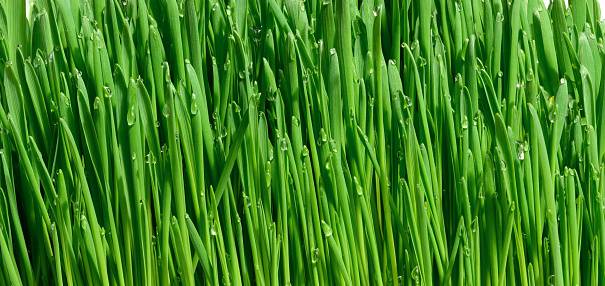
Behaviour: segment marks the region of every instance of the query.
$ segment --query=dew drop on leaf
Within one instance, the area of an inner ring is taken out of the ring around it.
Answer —
[[[330,226],[323,220],[321,220],[321,224],[325,237],[327,238],[331,236],[332,236],[333,232]]]
[[[419,267],[417,266],[412,270],[411,275],[411,276],[413,280],[418,282],[420,278],[419,271]]]
[[[468,127],[468,118],[465,114],[463,121],[462,119],[462,127],[463,129],[467,129]]]
[[[197,114],[199,108],[198,107],[196,96],[194,93],[192,93],[191,98],[191,113],[195,115],[196,114]]]
[[[97,96],[95,99],[93,106],[95,110],[100,108],[101,104],[101,101],[99,97]]]
[[[311,255],[313,264],[314,263],[316,263],[319,259],[319,249],[317,248],[316,248],[312,251]]]
[[[162,111],[163,114],[165,118],[168,118],[170,115],[170,108],[168,104],[169,103],[165,103],[163,108]]]
[[[135,104],[131,105],[131,106],[127,115],[127,122],[129,126],[135,125],[134,124],[136,120],[135,109]]]

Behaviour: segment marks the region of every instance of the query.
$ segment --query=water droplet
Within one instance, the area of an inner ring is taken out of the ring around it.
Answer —
[[[503,72],[502,71],[498,71],[497,76],[501,78],[502,76],[503,78]]]
[[[194,93],[192,93],[191,98],[191,113],[195,115],[198,111],[198,106],[196,96]]]
[[[319,250],[320,249],[316,248],[312,251],[311,255],[312,261],[312,263],[316,263],[319,259]]]
[[[357,194],[360,196],[364,195],[363,194],[363,189],[356,176],[353,177],[353,178],[356,188]]]
[[[338,151],[337,145],[335,140],[334,139],[330,139],[329,143],[330,149],[332,153],[337,153]]]
[[[524,156],[525,148],[523,143],[521,142],[517,142],[517,151],[518,159],[522,161],[523,159],[524,161]]]
[[[380,4],[379,6],[376,6],[375,10],[373,12],[374,17],[375,17],[379,16],[381,8]]]
[[[281,138],[283,139],[280,139],[280,148],[282,151],[286,151],[288,148],[287,142],[285,138]]]
[[[326,133],[324,129],[322,127],[320,130],[320,138],[321,142],[317,145],[321,145],[326,142],[327,142],[328,138]]]
[[[323,220],[321,220],[321,224],[325,237],[327,238],[331,236],[332,236],[333,233],[331,227]]]
[[[457,73],[454,79],[455,82],[458,82],[462,80],[462,76],[459,72],[458,75]]]
[[[305,146],[307,145],[303,145],[302,154],[303,157],[307,157],[309,155],[309,151],[307,147]]]
[[[226,137],[227,133],[227,130],[225,126],[221,124],[220,128],[219,133],[220,138],[222,138]]]
[[[500,167],[501,171],[505,171],[507,169],[506,162],[502,159],[500,159]]]
[[[294,125],[295,126],[299,126],[299,120],[294,116],[292,116],[292,122]]]
[[[168,118],[170,115],[170,107],[167,102],[166,104],[165,102],[162,112],[165,118]]]
[[[331,48],[330,50],[330,54],[333,55],[337,54],[336,53],[336,49],[335,48]]]
[[[36,69],[42,62],[41,56],[40,58],[39,56],[35,58],[33,64],[33,65]]]
[[[70,102],[70,98],[64,94],[62,93],[61,92],[61,97],[63,100],[65,104],[65,105],[69,106],[71,105]]]
[[[267,178],[267,181],[270,181],[271,173],[271,165],[270,161],[267,161],[265,165],[265,174]]]
[[[134,151],[132,154],[132,160],[135,160],[136,158],[136,154]]]
[[[211,230],[210,231],[212,236],[216,236],[217,233],[216,230],[214,222],[213,222],[211,226]]]
[[[135,125],[134,124],[136,120],[135,111],[135,104],[131,105],[130,109],[127,115],[127,122],[129,126]]]
[[[105,95],[105,96],[111,98],[112,96],[112,91],[109,87],[105,86],[104,85]]]
[[[468,117],[465,115],[461,123],[463,129],[467,129],[468,127]]]
[[[267,95],[267,100],[271,102],[275,101],[276,99],[276,92],[272,91],[272,87],[271,86],[268,88]]]
[[[95,99],[93,106],[95,110],[100,108],[101,104],[101,101],[99,97],[97,96]]]
[[[418,282],[420,278],[419,271],[419,267],[418,265],[412,270],[411,275],[413,280]]]
[[[464,254],[468,257],[470,257],[471,253],[471,249],[469,247],[465,247],[464,250]]]
[[[403,96],[404,102],[404,108],[408,108],[412,106],[413,104],[411,98],[405,95]]]
[[[471,230],[473,233],[477,231],[478,225],[478,219],[476,216],[471,223]]]
[[[458,234],[459,236],[463,236],[464,234],[464,230],[465,232],[464,227],[464,225],[462,224],[461,223],[458,229]]]
[[[425,58],[421,57],[420,58],[420,67],[424,67],[423,66],[427,65],[427,60]]]
[[[555,104],[551,109],[549,113],[549,119],[551,123],[554,123],[558,116],[557,112],[558,106],[558,104]]]
[[[420,41],[416,40],[413,42],[412,43],[410,47],[411,50],[414,50],[419,47],[419,42]]]

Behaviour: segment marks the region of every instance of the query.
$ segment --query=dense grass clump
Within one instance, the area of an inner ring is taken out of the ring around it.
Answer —
[[[26,0],[0,0],[0,285],[318,285],[603,285],[605,281],[605,28],[597,0],[553,0],[547,8],[541,0],[181,0],[35,0],[26,18]]]

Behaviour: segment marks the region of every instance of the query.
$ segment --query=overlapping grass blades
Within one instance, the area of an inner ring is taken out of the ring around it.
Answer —
[[[598,0],[552,1],[547,8],[541,0],[387,0],[265,0],[255,1],[147,0],[35,0],[26,19],[26,0],[0,0],[0,284],[22,285],[412,285],[602,285],[605,281],[605,138],[604,31]]]

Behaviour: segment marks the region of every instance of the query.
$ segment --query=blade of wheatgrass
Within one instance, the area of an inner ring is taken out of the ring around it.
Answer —
[[[563,134],[564,126],[567,117],[568,109],[568,91],[567,82],[564,80],[562,80],[555,98],[555,104],[553,112],[555,111],[556,117],[550,119],[556,121],[554,122],[553,131],[550,138],[550,152],[551,152],[549,157],[551,173],[555,174],[556,162],[556,153],[558,152],[562,135]]]
[[[383,119],[384,99],[382,93],[382,75],[382,55],[381,50],[380,25],[381,5],[379,8],[374,14],[375,17],[373,31],[374,35],[373,44],[374,67],[376,72],[375,85],[377,105],[378,123],[378,157],[381,168],[380,186],[382,195],[382,202],[384,209],[385,222],[387,225],[391,225],[391,215],[390,206],[388,202],[388,197],[389,193],[386,163],[385,136]],[[389,256],[389,263],[391,267],[391,272],[394,277],[393,282],[397,281],[397,265],[394,248],[394,240],[392,230],[390,227],[386,229],[387,245]]]
[[[530,112],[532,132],[537,138],[537,146],[532,146],[532,149],[537,150],[540,163],[540,173],[544,183],[545,190],[546,216],[548,223],[550,236],[552,241],[552,247],[554,263],[555,281],[555,285],[563,285],[563,274],[560,250],[559,234],[557,229],[556,211],[554,197],[554,187],[552,181],[552,176],[550,171],[544,138],[537,113],[534,107],[530,104],[528,107]]]
[[[203,270],[207,278],[211,280],[212,267],[210,263],[206,249],[203,244],[201,239],[191,219],[187,215],[186,220],[189,231],[189,235],[191,236],[194,247],[200,258],[202,264]]]
[[[215,163],[216,158],[211,126],[209,116],[207,100],[207,96],[208,96],[202,88],[199,81],[197,79],[197,73],[192,65],[187,65],[188,79],[190,81],[192,88],[192,93],[196,95],[197,104],[199,108],[198,112],[193,117],[193,130],[197,148],[200,148],[199,144],[201,144],[198,137],[202,136],[206,153],[196,154],[196,159],[199,160],[199,157],[205,154],[208,161],[212,177],[212,181],[218,182],[220,174],[217,169],[217,163]],[[219,189],[218,187],[217,190],[219,201],[221,197]],[[201,134],[199,128],[201,124]]]
[[[179,18],[179,13],[177,5],[176,0],[168,0],[164,2],[165,4],[165,9],[169,22],[168,29],[169,27],[171,41],[174,46],[173,53],[174,61],[171,65],[176,66],[175,73],[175,82],[178,82],[180,80],[186,80],[186,76],[184,63],[183,44],[181,34],[180,21],[174,21]]]
[[[55,260],[55,271],[56,271],[55,275],[56,285],[61,286],[63,285],[63,279],[62,270],[63,272],[61,261],[60,248],[58,236],[58,232],[56,228],[55,223],[54,222],[51,226],[51,234],[54,248]]]
[[[9,155],[12,149],[6,144],[8,136],[3,136],[3,151],[0,155],[2,159],[3,171],[5,178],[6,190],[8,194],[9,207],[10,215],[13,221],[12,232],[16,237],[16,241],[17,241],[22,263],[23,266],[19,266],[24,270],[24,278],[27,283],[34,283],[34,276],[31,261],[28,254],[25,238],[21,221],[18,214],[17,201],[13,176],[11,172],[12,168],[8,169],[13,163]],[[11,165],[8,164],[10,159]]]
[[[13,1],[9,2],[3,1],[6,6],[6,10],[11,12],[4,15],[6,15],[4,19],[7,30],[6,33],[8,37],[7,42],[7,47],[9,51],[9,59],[16,59],[15,50],[18,45],[22,45],[26,47],[26,50],[29,45],[29,43],[26,38],[27,36],[27,28],[26,5],[26,1]]]
[[[170,72],[167,64],[163,64],[166,88],[166,101],[164,115],[168,115],[166,121],[168,125],[167,131],[170,163],[172,174],[175,204],[178,221],[179,232],[185,236],[181,237],[183,245],[189,245],[189,238],[187,232],[185,218],[185,200],[182,161],[180,154],[180,147],[177,143],[176,133],[177,131],[177,126],[175,110],[176,106],[175,103],[176,91],[174,86],[170,81]],[[185,248],[180,259],[183,268],[184,280],[193,284],[193,275],[191,262],[189,248]]]
[[[99,269],[103,284],[108,285],[109,281],[107,273],[105,254],[102,250],[102,246],[98,222],[91,195],[86,181],[83,181],[82,188],[83,186],[84,199],[87,212],[90,217],[92,237],[100,269]],[[62,129],[66,138],[69,149],[73,154],[77,154],[77,147],[74,139],[65,120],[60,119]],[[84,169],[80,160],[72,158],[72,160],[76,167],[77,175],[81,178],[85,178]]]
[[[36,177],[33,170],[32,165],[29,159],[26,151],[21,137],[17,132],[18,128],[12,119],[8,119],[4,110],[0,105],[0,118],[2,122],[5,127],[10,127],[10,131],[15,142],[21,163],[24,164],[25,172],[32,191],[34,192],[35,202],[46,225],[50,225],[50,218],[46,207],[43,199],[40,192],[40,186],[34,182],[36,182]]]
[[[539,0],[506,3],[500,0],[428,1],[313,1],[309,2],[262,0],[233,3],[168,0],[164,2],[40,0],[30,8],[30,19],[20,18],[25,1],[0,3],[0,119],[2,190],[6,190],[3,236],[10,263],[1,268],[0,282],[30,284],[189,284],[353,284],[547,284],[598,283],[605,247],[605,217],[599,197],[605,184],[600,160],[604,152],[601,79],[603,23],[593,1],[554,1],[549,9]],[[323,220],[332,234],[321,230]],[[382,5],[391,9],[383,16]],[[502,50],[512,43],[516,49]]]
[[[381,170],[380,165],[377,160],[374,150],[367,138],[367,137],[363,132],[359,126],[357,126],[358,133],[359,133],[361,138],[362,138],[361,142],[363,143],[367,153],[370,158],[371,161],[374,166],[375,172],[376,172],[378,177],[380,177],[380,174]]]
[[[0,230],[0,251],[2,252],[2,256],[4,261],[4,264],[7,270],[10,280],[13,285],[22,285],[22,282],[15,264],[14,265],[14,260],[12,256],[8,247],[6,239],[3,230]]]
[[[32,104],[35,112],[35,117],[40,128],[41,133],[43,141],[45,154],[49,152],[50,146],[50,141],[51,141],[49,132],[51,131],[48,115],[46,108],[46,104],[42,92],[36,73],[30,61],[24,61],[25,73],[25,78],[27,82],[29,89],[31,97]]]
[[[230,150],[221,174],[220,175],[217,185],[217,189],[216,193],[217,201],[221,199],[225,188],[229,179],[229,177],[238,154],[242,143],[244,138],[244,134],[247,130],[249,123],[248,109],[244,115],[240,124],[234,136],[235,140]]]
[[[512,48],[510,50],[508,71],[507,78],[508,76],[507,90],[508,92],[506,98],[508,106],[507,107],[506,121],[507,125],[511,126],[513,121],[513,108],[517,103],[518,98],[516,85],[517,87],[518,67],[518,49]],[[519,40],[519,32],[521,23],[520,16],[520,2],[515,2],[512,7],[511,20],[510,43],[512,47],[517,47]]]
[[[344,281],[344,285],[353,285],[347,272],[346,267],[342,258],[342,253],[339,249],[337,245],[336,241],[333,235],[333,231],[329,225],[328,226],[326,222],[322,221],[322,227],[324,235],[328,243],[331,252],[333,252],[332,259],[335,259],[342,278]]]
[[[570,272],[572,284],[579,284],[580,278],[580,264],[579,260],[580,258],[578,240],[578,227],[576,209],[577,211],[576,202],[576,196],[574,180],[573,178],[574,174],[571,169],[565,168],[565,181],[567,205],[567,212],[569,215],[569,233],[570,241],[569,239],[570,251]]]

